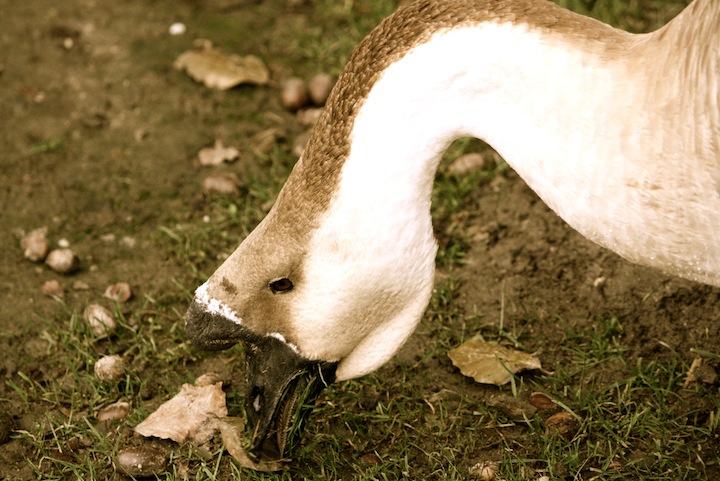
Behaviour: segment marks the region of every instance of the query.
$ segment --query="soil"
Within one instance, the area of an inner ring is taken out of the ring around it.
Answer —
[[[98,0],[32,1],[0,0],[0,147],[0,217],[0,353],[0,403],[7,402],[9,415],[18,418],[34,408],[23,406],[7,381],[18,381],[18,372],[42,373],[39,340],[48,320],[62,318],[65,307],[40,292],[43,282],[57,278],[67,290],[65,304],[77,309],[100,297],[106,286],[117,281],[130,282],[138,299],[146,295],[173,307],[177,316],[166,321],[180,323],[194,279],[178,261],[159,248],[158,228],[189,222],[202,223],[206,198],[201,186],[205,172],[195,159],[197,152],[218,138],[236,142],[244,153],[250,150],[246,139],[266,128],[280,126],[290,138],[304,129],[280,108],[277,83],[263,88],[241,87],[225,93],[203,88],[172,68],[173,60],[200,36],[211,36],[227,50],[243,54],[258,53],[267,59],[275,82],[293,73],[309,75],[315,65],[296,73],[288,63],[306,61],[286,34],[309,22],[309,8],[298,2],[128,0],[119,3]],[[525,346],[542,354],[547,369],[552,370],[567,357],[561,346],[568,330],[591,330],[600,320],[615,316],[623,326],[622,341],[631,358],[659,359],[677,353],[690,364],[697,350],[720,353],[720,290],[670,277],[633,265],[583,239],[551,212],[511,171],[477,190],[458,219],[472,240],[466,264],[451,273],[462,281],[458,300],[468,314],[478,313],[478,331],[503,324],[505,329],[523,332]],[[46,225],[53,243],[65,238],[81,258],[81,271],[65,277],[24,259],[18,242],[21,233]],[[23,460],[36,455],[31,446],[15,438],[0,445],[0,473],[14,473],[5,479],[31,479],[36,477]],[[185,35],[170,36],[167,27],[180,20],[191,27]],[[414,339],[400,355],[400,360],[412,358],[423,343]],[[250,122],[236,112],[258,111],[257,122]],[[238,232],[224,239],[230,249],[245,233]],[[226,169],[242,174],[248,168],[241,162]]]

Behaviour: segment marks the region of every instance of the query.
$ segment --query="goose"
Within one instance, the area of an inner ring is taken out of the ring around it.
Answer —
[[[337,82],[308,143],[267,216],[196,291],[185,318],[188,338],[205,349],[223,349],[243,342],[247,366],[245,409],[252,441],[251,452],[260,459],[283,456],[295,440],[287,437],[309,415],[307,406],[330,383],[364,376],[386,363],[411,335],[428,305],[433,287],[436,246],[430,213],[432,186],[441,155],[457,137],[474,136],[490,144],[551,209],[582,235],[634,262],[694,281],[720,286],[720,0],[695,0],[667,25],[650,34],[631,34],[541,0],[420,0],[400,8],[357,45]]]

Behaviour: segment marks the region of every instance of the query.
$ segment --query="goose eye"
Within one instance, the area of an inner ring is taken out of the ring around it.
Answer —
[[[290,291],[294,286],[291,280],[287,278],[281,278],[270,282],[269,285],[270,290],[274,293],[278,293]]]

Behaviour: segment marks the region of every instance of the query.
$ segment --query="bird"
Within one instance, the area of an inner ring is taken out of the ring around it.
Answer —
[[[205,349],[223,349],[243,342],[247,365],[245,407],[254,455],[259,459],[281,458],[295,441],[288,436],[309,414],[308,404],[330,383],[359,377],[374,371],[391,359],[413,332],[428,305],[432,293],[437,246],[430,217],[431,193],[440,158],[451,142],[460,137],[474,136],[490,144],[550,208],[582,235],[632,262],[695,281],[720,287],[720,0],[695,0],[666,25],[651,33],[632,34],[567,10],[547,0],[420,0],[400,7],[357,45],[336,83],[308,143],[267,216],[196,291],[185,318],[187,337]]]

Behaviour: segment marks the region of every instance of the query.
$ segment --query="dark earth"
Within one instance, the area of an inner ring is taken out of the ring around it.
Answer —
[[[0,246],[0,412],[0,480],[35,479],[38,451],[26,436],[2,434],[11,429],[28,430],[28,419],[43,418],[45,405],[24,401],[16,389],[27,375],[40,384],[57,374],[61,364],[47,353],[52,345],[46,333],[66,328],[71,311],[81,312],[89,302],[100,302],[105,286],[118,281],[130,282],[135,294],[130,308],[153,313],[158,330],[182,338],[182,318],[192,291],[247,234],[248,225],[230,232],[208,234],[207,246],[191,246],[188,262],[163,232],[182,232],[183,226],[203,226],[205,214],[215,218],[217,202],[201,188],[208,170],[198,165],[196,153],[219,138],[240,148],[241,160],[218,169],[263,179],[272,200],[292,162],[291,139],[305,129],[279,105],[279,81],[291,75],[309,76],[323,70],[336,75],[348,50],[373,23],[323,24],[318,7],[301,1],[164,0],[111,2],[99,0],[0,0]],[[720,353],[720,290],[671,277],[629,263],[582,238],[559,219],[509,170],[477,187],[458,211],[437,225],[440,241],[459,232],[468,242],[463,264],[439,271],[439,282],[451,276],[459,280],[456,301],[468,317],[476,319],[475,331],[504,329],[522,336],[524,348],[537,352],[550,372],[569,359],[562,347],[567,331],[590,331],[602,320],[617,318],[628,359],[665,359],[676,355],[689,365],[699,352]],[[260,55],[270,66],[272,83],[263,87],[242,86],[226,92],[208,90],[172,67],[175,57],[193,46],[194,38],[208,38],[228,52]],[[81,270],[67,277],[24,259],[19,240],[22,233],[46,225],[53,243],[65,238],[81,259]],[[424,323],[395,362],[414,360],[427,346],[427,338],[437,327]],[[273,127],[281,130],[276,147],[286,153],[257,155],[250,138]],[[63,304],[42,294],[41,285],[49,279],[58,279],[66,290]],[[195,362],[162,392],[172,393],[207,366]],[[445,359],[425,364],[443,378],[451,368]],[[243,195],[256,203],[265,194],[241,190],[236,201],[244,210]],[[189,32],[178,36],[168,35],[169,25],[184,21]],[[655,14],[659,23],[679,10],[677,6]],[[268,205],[254,205],[253,222],[257,222]],[[362,5],[356,5],[356,16],[363,17]],[[187,266],[200,265],[199,273]]]

